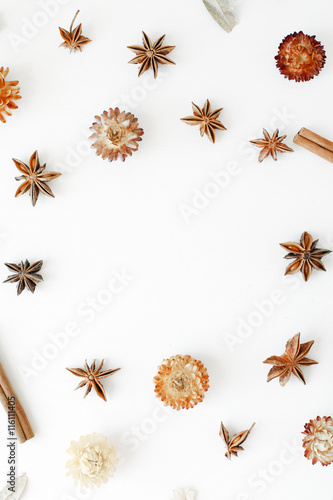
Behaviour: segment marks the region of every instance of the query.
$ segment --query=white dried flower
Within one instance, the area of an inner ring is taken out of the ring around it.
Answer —
[[[195,500],[196,496],[196,491],[188,488],[182,488],[184,489],[180,489],[174,490],[174,495],[176,500]]]
[[[79,483],[82,488],[94,487],[100,487],[101,483],[106,483],[114,475],[115,465],[119,462],[115,448],[107,442],[107,438],[101,434],[94,433],[92,434],[80,437],[79,441],[71,441],[70,448],[66,451],[73,457],[65,464],[68,470],[67,475],[72,475],[74,479],[75,483]]]
[[[311,419],[309,423],[305,424],[305,431],[302,433],[306,435],[303,439],[303,446],[305,449],[305,457],[311,460],[313,465],[319,462],[324,466],[331,464],[333,461],[333,419],[330,417],[318,417],[312,421]]]

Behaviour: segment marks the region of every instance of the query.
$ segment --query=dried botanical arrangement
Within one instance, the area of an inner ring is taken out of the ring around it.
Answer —
[[[259,155],[258,160],[260,163],[266,158],[271,155],[274,160],[277,161],[277,152],[283,153],[288,152],[293,152],[293,149],[292,149],[282,142],[288,136],[279,136],[279,131],[277,128],[271,137],[266,129],[263,129],[264,138],[255,140],[251,140],[250,143],[262,149]]]
[[[60,33],[64,41],[59,47],[70,48],[70,54],[73,50],[74,52],[78,51],[82,52],[82,47],[91,41],[90,39],[82,35],[82,26],[81,22],[73,31],[73,26],[76,19],[80,11],[78,10],[75,15],[72,21],[69,32],[66,30],[60,27],[59,28]]]
[[[237,456],[239,451],[244,451],[244,449],[241,445],[246,440],[249,435],[255,424],[254,422],[248,431],[246,430],[236,434],[230,439],[229,434],[222,422],[221,423],[219,435],[223,440],[225,444],[227,450],[225,455],[230,461],[232,456],[232,455]]]
[[[158,39],[155,43],[152,43],[149,37],[143,32],[143,46],[135,45],[129,46],[127,47],[135,53],[136,57],[129,61],[130,64],[140,64],[138,75],[139,77],[148,70],[152,69],[154,74],[154,78],[157,78],[158,72],[158,64],[165,65],[171,64],[176,65],[167,55],[175,49],[175,46],[162,46],[166,35],[164,35]]]
[[[11,483],[7,482],[5,487],[0,491],[0,500],[18,500],[22,495],[25,489],[27,482],[27,476],[24,474],[16,478],[15,485],[15,491],[8,489],[10,488],[10,484]]]
[[[155,392],[157,396],[166,406],[170,406],[177,410],[184,409],[188,409],[203,401],[205,394],[209,387],[209,377],[207,371],[202,362],[195,359],[188,355],[177,355],[167,359],[163,360],[154,379],[155,387]]]
[[[138,142],[142,140],[142,136],[144,133],[143,129],[139,127],[138,119],[132,113],[120,112],[119,108],[114,109],[110,108],[108,112],[104,111],[101,116],[95,116],[96,122],[89,128],[94,132],[89,138],[94,141],[91,147],[96,149],[96,154],[102,156],[103,159],[108,159],[110,162],[118,160],[124,161],[128,156],[132,156],[133,152],[138,150]]]
[[[332,252],[329,250],[317,248],[318,239],[314,241],[312,237],[309,233],[305,232],[301,236],[300,243],[288,242],[280,244],[280,246],[289,252],[284,258],[287,259],[296,259],[286,268],[285,275],[293,275],[299,271],[301,272],[306,283],[312,274],[312,269],[327,271],[321,261],[323,257]]]
[[[223,108],[218,109],[214,111],[211,111],[211,105],[209,100],[207,99],[202,110],[196,104],[192,103],[193,116],[190,116],[180,119],[191,126],[200,126],[200,135],[203,136],[206,134],[210,141],[214,144],[216,139],[214,130],[228,130],[224,126],[218,119],[219,116]]]
[[[308,366],[319,363],[306,357],[314,343],[313,340],[303,344],[300,344],[300,332],[287,341],[285,353],[281,356],[272,356],[266,359],[264,363],[273,365],[268,374],[267,381],[268,382],[275,378],[279,377],[280,386],[285,386],[293,373],[302,383],[307,384],[300,366]]]
[[[227,32],[231,32],[233,28],[238,24],[234,8],[231,0],[203,0],[204,4],[216,22]]]
[[[6,263],[5,264],[9,270],[15,273],[9,276],[3,283],[17,283],[17,295],[19,295],[26,289],[33,293],[34,293],[36,286],[39,282],[43,281],[43,277],[38,273],[41,269],[43,264],[42,260],[30,265],[30,262],[27,259],[24,264],[22,260],[20,264]]]
[[[6,123],[6,116],[12,116],[12,109],[16,109],[19,107],[13,101],[21,99],[20,91],[20,87],[18,85],[19,81],[6,81],[9,72],[9,68],[5,69],[2,66],[0,69],[0,120],[4,123]]]
[[[67,451],[72,458],[67,462],[66,467],[68,470],[67,475],[71,475],[74,479],[75,484],[79,483],[82,488],[89,488],[100,487],[103,483],[107,483],[111,477],[113,477],[115,471],[115,467],[119,462],[115,448],[109,443],[107,437],[101,434],[94,433],[92,434],[80,437],[79,441],[71,441],[70,447]]]
[[[196,498],[196,491],[188,488],[183,488],[175,490],[174,489],[174,494],[175,500],[195,500]]]
[[[280,72],[285,78],[299,82],[303,82],[308,81],[319,74],[325,64],[326,58],[324,47],[316,40],[315,36],[305,35],[302,31],[291,34],[285,37],[282,41],[279,47],[277,57],[275,55],[276,65]]]
[[[333,461],[333,419],[330,417],[318,417],[316,419],[312,420],[305,424],[305,431],[302,433],[306,435],[303,439],[303,446],[305,449],[304,455],[307,459],[312,460],[312,464],[314,465],[318,462],[325,466],[330,465]]]
[[[75,390],[87,386],[84,398],[89,394],[92,388],[94,388],[98,396],[105,401],[107,401],[104,388],[101,382],[101,380],[111,375],[120,370],[120,368],[101,371],[104,363],[104,358],[98,367],[96,367],[96,360],[95,359],[90,367],[88,364],[86,359],[84,369],[78,368],[65,368],[69,371],[76,376],[83,378],[83,381],[79,383]]]
[[[309,130],[303,127],[295,136],[293,142],[298,145],[306,149],[320,157],[332,163],[333,163],[333,142],[332,142]]]
[[[9,380],[3,367],[0,362],[0,401],[8,415],[10,401],[14,401],[12,414],[13,413],[15,417],[15,432],[18,439],[20,443],[23,443],[30,439],[34,438],[34,434],[30,425],[29,421],[19,400]]]
[[[50,197],[55,197],[51,189],[46,183],[50,182],[62,174],[58,172],[44,172],[46,164],[41,166],[38,153],[36,150],[32,155],[29,162],[29,166],[22,161],[12,158],[17,168],[23,175],[15,178],[17,181],[24,180],[24,181],[19,187],[16,192],[15,197],[22,195],[29,191],[33,207],[37,202],[40,192]]]

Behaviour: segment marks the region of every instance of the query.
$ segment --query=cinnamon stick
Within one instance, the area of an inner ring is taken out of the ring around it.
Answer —
[[[8,406],[12,406],[8,399],[12,397],[15,402],[15,431],[18,439],[21,444],[28,440],[34,437],[34,435],[27,417],[21,404],[14,390],[11,385],[2,365],[0,364],[0,401],[3,406],[8,414]]]
[[[333,163],[333,142],[332,142],[309,130],[303,127],[294,138],[293,142],[301,146],[324,159],[332,163]]]

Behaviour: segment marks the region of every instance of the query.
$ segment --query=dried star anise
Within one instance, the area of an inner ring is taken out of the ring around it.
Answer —
[[[172,60],[166,57],[170,52],[174,50],[175,46],[162,46],[166,35],[164,35],[161,37],[153,44],[148,36],[143,32],[143,46],[135,45],[127,47],[133,51],[137,56],[128,62],[134,64],[140,64],[138,76],[140,76],[149,69],[152,68],[154,73],[154,78],[157,78],[158,72],[158,64],[164,65],[169,64],[175,64]]]
[[[292,149],[282,142],[287,136],[285,135],[279,137],[279,131],[277,128],[271,138],[269,134],[266,129],[263,129],[264,139],[259,139],[250,141],[250,143],[262,149],[257,160],[261,163],[266,157],[268,157],[270,153],[272,157],[276,162],[277,158],[277,151],[282,153],[287,152],[293,152],[293,149]]]
[[[78,50],[82,51],[82,46],[92,41],[89,38],[82,36],[82,24],[79,24],[73,31],[73,25],[77,16],[80,11],[78,10],[75,15],[72,21],[69,32],[66,30],[60,27],[59,28],[60,33],[64,41],[60,46],[70,49],[70,54],[73,50],[75,52]]]
[[[120,368],[109,370],[101,371],[104,363],[104,358],[96,369],[96,361],[95,359],[90,367],[85,360],[85,369],[77,368],[65,368],[73,374],[84,379],[76,388],[75,390],[83,387],[87,385],[85,397],[89,394],[92,388],[94,388],[98,396],[105,401],[107,401],[105,393],[104,388],[100,380],[107,377],[120,370]]]
[[[286,268],[285,275],[294,274],[301,270],[305,282],[306,280],[307,282],[312,272],[312,268],[318,270],[327,271],[321,261],[322,257],[332,252],[329,250],[317,248],[318,239],[314,241],[312,237],[309,233],[305,232],[301,235],[300,244],[293,242],[287,242],[280,245],[289,252],[284,258],[287,259],[296,259]]]
[[[24,194],[28,191],[32,201],[32,205],[35,206],[40,192],[54,198],[54,194],[50,188],[46,183],[51,181],[61,175],[61,173],[55,172],[44,172],[46,165],[41,166],[39,159],[38,153],[36,150],[30,158],[29,166],[19,160],[12,158],[19,171],[23,173],[23,175],[14,179],[19,180],[25,180],[19,187],[14,197]]]
[[[268,382],[277,377],[279,377],[280,386],[285,386],[289,380],[292,373],[302,382],[306,384],[304,376],[298,365],[304,366],[308,366],[319,363],[306,357],[315,341],[310,341],[300,345],[300,332],[287,341],[285,353],[281,356],[272,356],[266,359],[263,363],[275,365],[269,370],[267,381]]]
[[[237,456],[237,453],[244,450],[241,445],[247,438],[256,423],[253,423],[249,430],[243,431],[239,433],[234,435],[230,440],[229,433],[221,421],[221,423],[219,435],[223,440],[227,449],[225,455],[230,461],[232,455]]]
[[[8,268],[15,273],[7,278],[4,282],[14,283],[18,283],[17,288],[17,295],[20,295],[26,287],[30,292],[34,293],[36,286],[39,282],[43,281],[43,277],[37,272],[42,268],[43,262],[42,260],[35,263],[31,265],[27,259],[24,264],[22,260],[22,262],[18,265],[11,263],[4,263]]]
[[[192,126],[200,125],[200,135],[203,136],[206,134],[211,142],[215,144],[215,134],[214,129],[221,130],[226,130],[226,127],[217,119],[219,116],[223,108],[218,109],[214,111],[211,111],[210,101],[207,99],[202,110],[196,104],[192,103],[193,115],[180,119],[189,125]]]

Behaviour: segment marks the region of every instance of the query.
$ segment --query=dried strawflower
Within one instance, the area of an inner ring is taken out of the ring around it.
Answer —
[[[306,435],[303,439],[303,446],[305,450],[304,454],[307,459],[312,460],[312,464],[315,465],[318,461],[324,466],[330,465],[333,461],[333,419],[330,417],[318,417],[314,420],[311,420],[305,424],[305,431],[302,433]]]
[[[29,166],[22,161],[12,158],[17,168],[24,175],[14,178],[18,181],[25,180],[19,187],[16,192],[15,197],[25,194],[28,190],[32,201],[32,205],[35,206],[40,192],[46,195],[54,198],[54,195],[47,183],[60,176],[62,174],[58,172],[44,172],[46,164],[41,166],[37,150],[35,151],[30,159]]]
[[[70,49],[70,54],[73,50],[75,52],[78,50],[82,52],[82,46],[92,41],[89,38],[82,36],[82,24],[79,24],[73,31],[73,26],[74,22],[80,11],[78,10],[75,15],[72,21],[69,32],[66,30],[60,27],[59,28],[60,33],[64,41],[60,46]]]
[[[219,116],[223,108],[218,109],[214,111],[211,111],[211,106],[209,100],[207,99],[202,110],[196,104],[192,103],[193,115],[180,119],[191,126],[200,126],[200,135],[203,136],[206,134],[211,142],[215,144],[215,134],[214,130],[226,130],[223,124],[217,119]]]
[[[188,488],[183,488],[175,490],[174,491],[175,500],[195,500],[196,496],[196,491]]]
[[[138,150],[138,142],[142,140],[141,136],[145,133],[142,128],[139,128],[138,120],[132,113],[120,112],[118,107],[114,109],[110,108],[108,112],[104,111],[101,116],[95,116],[96,122],[89,128],[94,132],[90,137],[94,142],[91,147],[96,149],[96,154],[101,155],[103,159],[107,159],[111,161],[119,160],[124,161],[128,155],[132,157],[132,152]]]
[[[246,440],[249,435],[255,424],[254,422],[248,431],[246,430],[234,435],[230,440],[229,434],[223,423],[221,422],[220,430],[219,435],[223,440],[227,449],[225,455],[230,461],[232,456],[232,455],[237,456],[238,452],[245,449],[240,445]]]
[[[158,72],[158,65],[175,64],[172,60],[167,57],[170,52],[174,50],[175,46],[163,46],[163,44],[166,34],[161,37],[153,44],[148,36],[143,32],[143,46],[135,45],[127,47],[136,54],[136,57],[129,61],[129,63],[134,64],[141,64],[138,75],[139,77],[149,69],[152,68],[154,73],[154,78],[157,78]]]
[[[188,409],[193,407],[204,399],[204,396],[209,387],[209,377],[207,371],[202,362],[194,359],[188,355],[183,356],[177,355],[163,361],[154,379],[155,385],[155,392],[159,398],[163,401],[166,406],[170,406],[177,410],[184,409]]]
[[[20,295],[26,287],[30,292],[34,293],[36,286],[39,282],[43,281],[43,277],[38,273],[41,269],[43,264],[42,260],[30,265],[30,263],[27,259],[24,263],[22,262],[18,265],[11,263],[5,263],[6,267],[11,271],[15,273],[7,278],[4,282],[13,283],[17,283],[17,295]]]
[[[0,69],[0,119],[4,124],[6,121],[6,116],[11,116],[12,114],[11,109],[17,109],[18,107],[13,101],[21,99],[20,93],[20,88],[18,85],[19,81],[7,81],[6,78],[9,72],[9,68],[5,69],[2,66]]]
[[[324,47],[316,40],[315,36],[305,35],[301,30],[300,32],[291,34],[284,38],[279,47],[278,53],[275,57],[276,61],[276,65],[282,75],[290,80],[294,80],[297,82],[303,81],[308,81],[319,74],[325,63],[326,57]]]
[[[327,271],[321,261],[323,257],[332,252],[329,250],[317,248],[318,239],[314,241],[310,233],[304,232],[301,236],[299,244],[294,242],[287,242],[280,245],[289,252],[284,258],[287,259],[296,259],[286,268],[285,275],[292,275],[300,271],[302,274],[305,281],[308,281],[312,273],[312,269]]]
[[[266,129],[263,129],[264,138],[255,140],[251,140],[250,143],[262,149],[257,160],[261,162],[271,154],[272,158],[277,162],[277,152],[283,153],[288,152],[293,152],[293,149],[292,149],[282,142],[287,136],[285,135],[279,137],[279,131],[277,128],[271,138]]]
[[[85,369],[77,368],[65,368],[73,374],[84,379],[76,388],[77,389],[81,388],[87,385],[87,386],[84,398],[89,394],[92,388],[94,388],[98,396],[102,398],[105,401],[107,401],[105,393],[104,388],[100,380],[105,378],[117,372],[120,368],[109,370],[101,371],[104,363],[104,358],[96,369],[96,361],[95,359],[90,367],[85,360]]]
[[[299,366],[308,366],[319,363],[306,357],[315,341],[310,341],[300,345],[300,333],[298,333],[286,342],[286,348],[285,353],[281,356],[272,356],[266,359],[263,363],[272,364],[273,366],[268,373],[267,382],[279,376],[279,381],[281,386],[285,386],[289,380],[292,373],[302,382],[306,385],[306,382],[303,373]]]
[[[115,467],[119,462],[115,448],[108,443],[107,437],[101,434],[95,433],[80,437],[79,441],[71,441],[70,447],[67,451],[72,458],[67,462],[66,467],[68,470],[67,475],[73,476],[75,483],[79,483],[82,488],[87,488],[100,487],[102,483],[107,483],[111,477],[113,477],[115,471]]]

